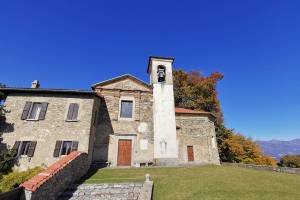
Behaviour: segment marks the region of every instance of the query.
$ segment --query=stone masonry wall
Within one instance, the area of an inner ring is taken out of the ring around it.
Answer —
[[[37,141],[36,149],[33,157],[21,156],[19,160],[19,169],[24,170],[29,167],[39,166],[41,165],[48,166],[61,158],[52,157],[57,139],[58,140],[79,141],[78,150],[88,153],[92,148],[90,139],[91,131],[91,125],[94,100],[96,97],[84,95],[61,95],[31,94],[25,93],[23,94],[12,94],[8,96],[5,102],[6,107],[10,112],[6,114],[7,122],[12,124],[12,130],[3,134],[3,143],[6,143],[10,149],[14,145],[15,141]],[[45,118],[45,120],[35,121],[21,120],[22,112],[26,101],[37,102],[49,102]],[[66,120],[68,109],[70,103],[79,103],[78,122],[66,122]]]
[[[105,161],[110,162],[112,166],[117,166],[118,141],[120,139],[128,139],[132,140],[132,166],[133,166],[139,163],[149,162],[153,162],[153,130],[152,107],[152,93],[144,91],[118,90],[98,90],[98,92],[104,99],[100,107],[101,118],[97,126],[96,138],[94,154],[94,160]],[[129,99],[134,100],[134,118],[129,120],[120,118],[120,105],[121,99]],[[142,150],[141,147],[141,139],[147,142],[146,148]]]
[[[61,159],[42,172],[20,185],[25,188],[25,200],[53,200],[57,199],[62,192],[71,184],[78,180],[85,175],[88,170],[90,165],[89,166],[88,155],[85,153],[80,152],[76,151],[78,152],[73,152],[67,156]]]
[[[179,145],[179,163],[184,164],[188,163],[188,159],[187,146],[193,146],[194,156],[194,161],[189,164],[220,164],[218,150],[216,142],[215,128],[214,124],[208,117],[202,116],[177,115],[176,116],[176,120],[178,129],[177,130],[177,137]]]
[[[66,190],[59,198],[59,200],[76,200],[89,199],[93,200],[97,199],[114,200],[137,200],[140,194],[141,189],[143,185],[143,183],[104,183],[100,184],[91,184],[73,185]]]

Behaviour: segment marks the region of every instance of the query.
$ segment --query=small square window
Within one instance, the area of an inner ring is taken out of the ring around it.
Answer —
[[[61,151],[60,155],[66,155],[70,154],[70,153],[72,149],[72,141],[63,141],[62,148],[61,146]]]
[[[40,114],[41,108],[42,108],[42,104],[40,103],[33,103],[29,114],[27,119],[32,120],[37,120]]]
[[[121,102],[121,110],[120,117],[123,118],[132,118],[133,116],[133,101],[123,100]]]

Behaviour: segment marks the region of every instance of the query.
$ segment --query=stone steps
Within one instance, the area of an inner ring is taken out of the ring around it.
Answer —
[[[90,184],[72,185],[65,190],[60,196],[58,200],[111,200],[137,200],[141,190],[143,183],[114,183],[108,184],[104,183],[106,184]]]

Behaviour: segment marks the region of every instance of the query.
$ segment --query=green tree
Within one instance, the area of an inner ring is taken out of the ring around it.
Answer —
[[[16,154],[8,149],[7,150],[7,145],[3,143],[3,141],[2,134],[12,125],[7,123],[6,124],[6,119],[5,115],[8,111],[6,110],[4,105],[3,104],[4,96],[5,95],[0,92],[0,178],[1,178],[3,174],[7,174],[7,173],[12,171],[12,167],[13,167],[16,161],[15,157],[13,156]],[[0,83],[0,87],[4,87],[6,86]]]
[[[280,161],[280,165],[284,167],[300,168],[300,155],[286,155],[282,157]]]

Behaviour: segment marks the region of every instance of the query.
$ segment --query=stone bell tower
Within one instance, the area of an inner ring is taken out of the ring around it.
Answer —
[[[176,122],[175,115],[174,94],[173,87],[172,64],[175,58],[154,57],[150,57],[148,65],[148,73],[150,76],[150,82],[153,87],[153,111],[154,145],[154,158],[158,164],[165,165],[175,165],[177,161],[178,155],[178,147],[176,135]]]

